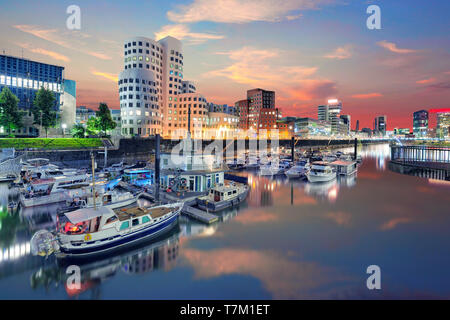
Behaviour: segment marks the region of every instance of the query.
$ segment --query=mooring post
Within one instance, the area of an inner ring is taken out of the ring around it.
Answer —
[[[294,135],[291,139],[291,158],[293,164],[295,160],[295,140]]]
[[[358,140],[356,137],[354,140],[354,160],[358,159],[357,158],[357,152]]]
[[[154,187],[155,193],[155,199],[158,203],[159,202],[160,176],[160,135],[156,133],[155,142],[155,178],[154,183],[155,189]]]

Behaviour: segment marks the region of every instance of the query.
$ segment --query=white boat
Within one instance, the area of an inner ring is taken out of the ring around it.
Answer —
[[[22,192],[20,196],[20,200],[21,204],[25,207],[30,207],[66,201],[70,201],[70,196],[62,189],[57,190],[56,186],[56,181],[53,177],[49,179],[44,179],[34,180],[29,184],[25,188],[24,192]]]
[[[119,208],[123,207],[128,206],[136,202],[139,196],[139,195],[136,196],[129,192],[120,192],[116,190],[108,191],[102,194],[97,197],[95,202],[96,206],[104,206],[113,209]],[[94,201],[92,195],[77,201],[75,200],[71,203],[74,205],[78,205],[84,208],[90,208],[94,207]]]
[[[302,161],[298,161],[295,165],[285,172],[286,176],[287,176],[290,178],[299,178],[305,176],[308,171],[309,171],[310,167],[308,160],[300,160]]]
[[[106,253],[129,245],[133,245],[141,241],[154,237],[167,231],[176,224],[183,205],[182,203],[171,204],[147,208],[136,207],[127,209],[115,210],[104,206],[96,209],[92,208],[86,208],[64,213],[64,215],[58,216],[56,236],[53,243],[50,246],[52,249],[56,247],[57,257],[83,257]],[[40,243],[36,244],[32,238],[33,252],[39,254],[47,249],[46,247],[49,243]]]
[[[236,205],[240,203],[245,200],[248,194],[250,189],[248,185],[239,183],[232,182],[229,184],[222,184],[210,189],[208,195],[198,198],[197,202],[199,209],[206,210],[212,212],[216,212]]]
[[[318,161],[312,163],[310,171],[306,174],[307,177],[309,182],[324,182],[336,179],[336,173],[333,169],[329,164],[329,163],[322,161]]]
[[[279,162],[279,164],[273,163],[269,163],[265,165],[260,166],[259,175],[264,176],[272,176],[284,174],[290,167],[290,164],[287,162]]]

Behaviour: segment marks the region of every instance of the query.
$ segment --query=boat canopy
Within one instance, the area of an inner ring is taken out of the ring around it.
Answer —
[[[95,210],[92,208],[84,208],[69,212],[65,213],[65,215],[69,220],[72,224],[76,224],[80,222],[87,221],[112,212],[112,210],[106,207],[99,207]]]

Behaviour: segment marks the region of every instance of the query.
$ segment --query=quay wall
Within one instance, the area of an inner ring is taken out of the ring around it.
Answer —
[[[155,146],[155,140],[151,138],[131,138],[127,139],[122,139],[113,147],[108,148],[107,155],[107,165],[124,161],[125,163],[132,164],[140,160],[147,161],[151,159],[154,154]],[[81,150],[31,150],[25,151],[27,159],[36,158],[47,158],[53,163],[71,167],[81,168],[90,167],[91,163],[90,156],[91,149],[83,149]],[[354,143],[353,139],[347,140],[299,140],[296,144],[296,148],[318,149],[329,148],[352,147]],[[178,140],[161,140],[161,152],[170,152],[180,141]],[[93,149],[98,167],[103,167],[104,163],[104,158],[103,149]],[[279,140],[278,145],[281,147],[290,148],[291,144],[291,140]],[[386,143],[387,141],[382,141],[362,140],[362,144]],[[204,148],[214,141],[211,140],[202,140],[202,148]],[[226,140],[222,141],[217,142],[225,147],[230,141]],[[245,140],[245,147],[249,149],[249,140]],[[268,140],[266,145],[270,147],[272,141]]]

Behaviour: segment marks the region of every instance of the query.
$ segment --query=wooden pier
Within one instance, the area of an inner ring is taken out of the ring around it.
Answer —
[[[185,202],[185,203],[182,209],[182,213],[190,217],[200,221],[207,224],[210,224],[215,222],[219,220],[217,216],[193,207],[191,206],[197,201],[188,201],[190,202]]]

